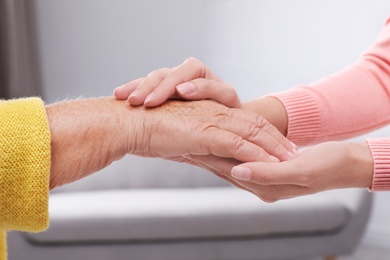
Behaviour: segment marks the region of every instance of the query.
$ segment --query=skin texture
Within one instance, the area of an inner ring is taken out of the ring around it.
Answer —
[[[198,165],[191,160],[191,156],[204,157],[211,156],[222,161],[234,158],[238,161],[279,161],[274,156],[282,158],[288,157],[288,151],[286,147],[289,143],[277,130],[259,115],[250,111],[230,108],[210,100],[189,102],[175,101],[169,101],[156,108],[136,107],[131,106],[125,101],[119,101],[111,97],[66,101],[53,104],[46,107],[51,133],[52,160],[50,185],[51,189],[77,180],[87,176],[107,166],[111,163],[129,154],[147,157],[158,157]]]
[[[305,149],[299,153],[295,149],[295,145],[291,144],[290,151],[291,155],[289,159],[283,160],[279,163],[249,162],[243,163],[237,159],[223,160],[211,155],[203,157],[193,156],[186,157],[194,164],[209,170],[233,184],[254,194],[265,201],[270,202],[318,192],[331,189],[354,187],[370,188],[373,176],[373,160],[368,145],[364,143],[326,142]],[[231,107],[240,107],[246,110],[250,110],[260,115],[277,129],[283,136],[287,136],[288,118],[287,113],[283,105],[278,99],[271,97],[263,97],[245,103],[241,103],[236,93],[228,84],[224,83],[208,69],[206,65],[194,58],[189,58],[183,64],[171,69],[165,68],[152,72],[147,77],[134,80],[119,87],[113,92],[117,99],[127,100],[130,104],[152,107],[160,105],[169,98],[180,98],[188,100],[213,99]]]

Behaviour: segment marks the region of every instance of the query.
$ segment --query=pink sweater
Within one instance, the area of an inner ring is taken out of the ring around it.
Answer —
[[[335,74],[309,85],[296,87],[286,92],[278,93],[273,95],[283,103],[288,114],[288,139],[300,145],[311,144],[331,140],[339,140],[356,136],[382,127],[390,123],[390,17],[379,36],[377,42],[362,55],[357,62]],[[374,176],[371,190],[390,190],[390,138],[380,138],[378,139],[367,139],[374,161]]]

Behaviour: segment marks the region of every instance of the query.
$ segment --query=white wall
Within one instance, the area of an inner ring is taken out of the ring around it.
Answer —
[[[386,0],[241,0],[142,0],[137,1],[117,0],[35,0],[37,8],[41,65],[46,100],[50,102],[68,97],[110,95],[114,87],[134,78],[142,76],[156,68],[176,65],[189,56],[194,56],[203,60],[220,76],[235,87],[244,101],[271,92],[283,90],[295,85],[309,83],[336,71],[353,62],[375,39],[390,11],[390,1]],[[390,193],[379,193],[376,197],[372,219],[366,241],[383,244],[390,247],[390,216]],[[390,135],[390,128],[369,135],[374,136]]]

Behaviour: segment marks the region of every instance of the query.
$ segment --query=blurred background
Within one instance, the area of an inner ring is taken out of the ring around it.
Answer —
[[[297,85],[310,83],[339,70],[355,61],[375,40],[390,12],[390,1],[386,0],[292,0],[163,0],[145,0],[139,1],[117,0],[104,1],[88,0],[32,0],[15,7],[26,14],[26,22],[19,16],[7,17],[15,22],[15,26],[26,33],[12,35],[7,46],[2,46],[2,59],[11,61],[13,70],[2,74],[0,79],[12,87],[0,89],[0,94],[6,98],[30,95],[41,95],[47,103],[65,99],[111,95],[114,88],[128,81],[146,75],[151,71],[161,67],[171,67],[179,64],[191,55],[203,61],[219,76],[234,87],[243,101],[273,92],[282,91]],[[373,210],[363,243],[377,245],[390,250],[390,192],[375,193]],[[127,158],[106,168],[101,175],[108,171],[131,172],[132,165],[136,163],[152,171],[157,167],[149,159]],[[371,137],[390,136],[390,127],[367,135]],[[166,169],[174,175],[180,175],[175,164],[164,162]],[[137,187],[139,180],[130,176],[127,180],[132,187]],[[214,177],[210,177],[210,184],[219,182]],[[193,175],[194,183],[198,179]],[[83,185],[82,181],[74,185]],[[363,136],[355,140],[363,140]],[[167,185],[173,184],[171,179]]]

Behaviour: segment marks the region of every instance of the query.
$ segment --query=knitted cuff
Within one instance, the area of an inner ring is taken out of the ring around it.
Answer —
[[[379,138],[377,139],[367,139],[366,141],[370,147],[373,158],[374,168],[372,185],[370,191],[390,191],[390,138]]]
[[[293,89],[285,92],[277,93],[271,96],[278,99],[284,106],[288,115],[288,119],[287,138],[298,145],[306,145],[314,142],[320,139],[320,131],[321,127],[320,118],[320,114],[317,106],[315,101],[310,94],[305,91],[298,88]]]
[[[0,181],[1,185],[0,194],[0,228],[3,230],[17,230],[37,232],[47,228],[48,224],[48,202],[51,152],[50,149],[50,131],[45,108],[43,103],[38,97],[5,101],[0,101]]]

